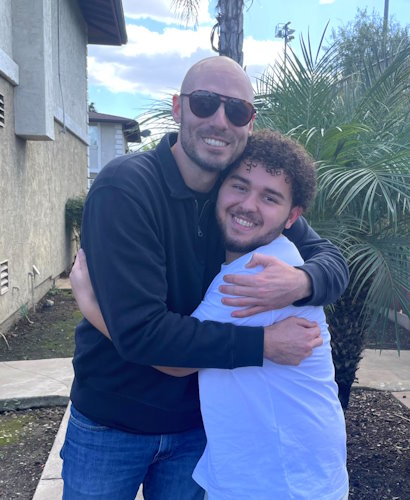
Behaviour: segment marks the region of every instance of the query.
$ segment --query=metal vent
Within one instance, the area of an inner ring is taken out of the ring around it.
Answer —
[[[9,275],[8,264],[8,260],[7,260],[0,262],[0,295],[2,295],[6,293],[9,289]]]
[[[3,95],[0,94],[0,127],[4,127],[5,123],[4,105],[4,99]]]

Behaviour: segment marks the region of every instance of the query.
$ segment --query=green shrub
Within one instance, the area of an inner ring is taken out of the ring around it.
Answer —
[[[82,215],[85,203],[86,195],[85,194],[77,197],[71,198],[67,200],[65,207],[65,214],[66,226],[69,232],[73,235],[73,239],[76,243],[77,252],[80,247]]]

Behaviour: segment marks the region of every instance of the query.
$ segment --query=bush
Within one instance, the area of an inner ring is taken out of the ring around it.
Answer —
[[[65,214],[66,226],[69,232],[73,235],[73,239],[76,243],[77,252],[80,247],[81,235],[81,231],[82,215],[85,202],[86,196],[85,194],[77,197],[68,199],[65,206]]]

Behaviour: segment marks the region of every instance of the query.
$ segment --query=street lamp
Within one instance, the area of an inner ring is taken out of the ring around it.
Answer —
[[[290,21],[284,24],[278,24],[275,29],[275,37],[278,38],[283,38],[284,40],[284,67],[285,73],[286,75],[286,70],[287,48],[287,44],[294,39],[293,32],[294,34],[295,30],[288,27],[291,23]]]

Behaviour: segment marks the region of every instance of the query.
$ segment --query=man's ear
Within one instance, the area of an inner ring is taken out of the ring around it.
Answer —
[[[181,98],[178,94],[174,94],[172,100],[172,114],[173,118],[176,123],[181,123]]]
[[[298,206],[294,206],[291,210],[287,221],[285,225],[285,228],[288,229],[292,226],[295,221],[300,217],[303,211],[302,207]]]
[[[248,137],[250,137],[252,135],[253,131],[253,127],[254,121],[256,117],[256,113],[254,113],[248,126]]]

